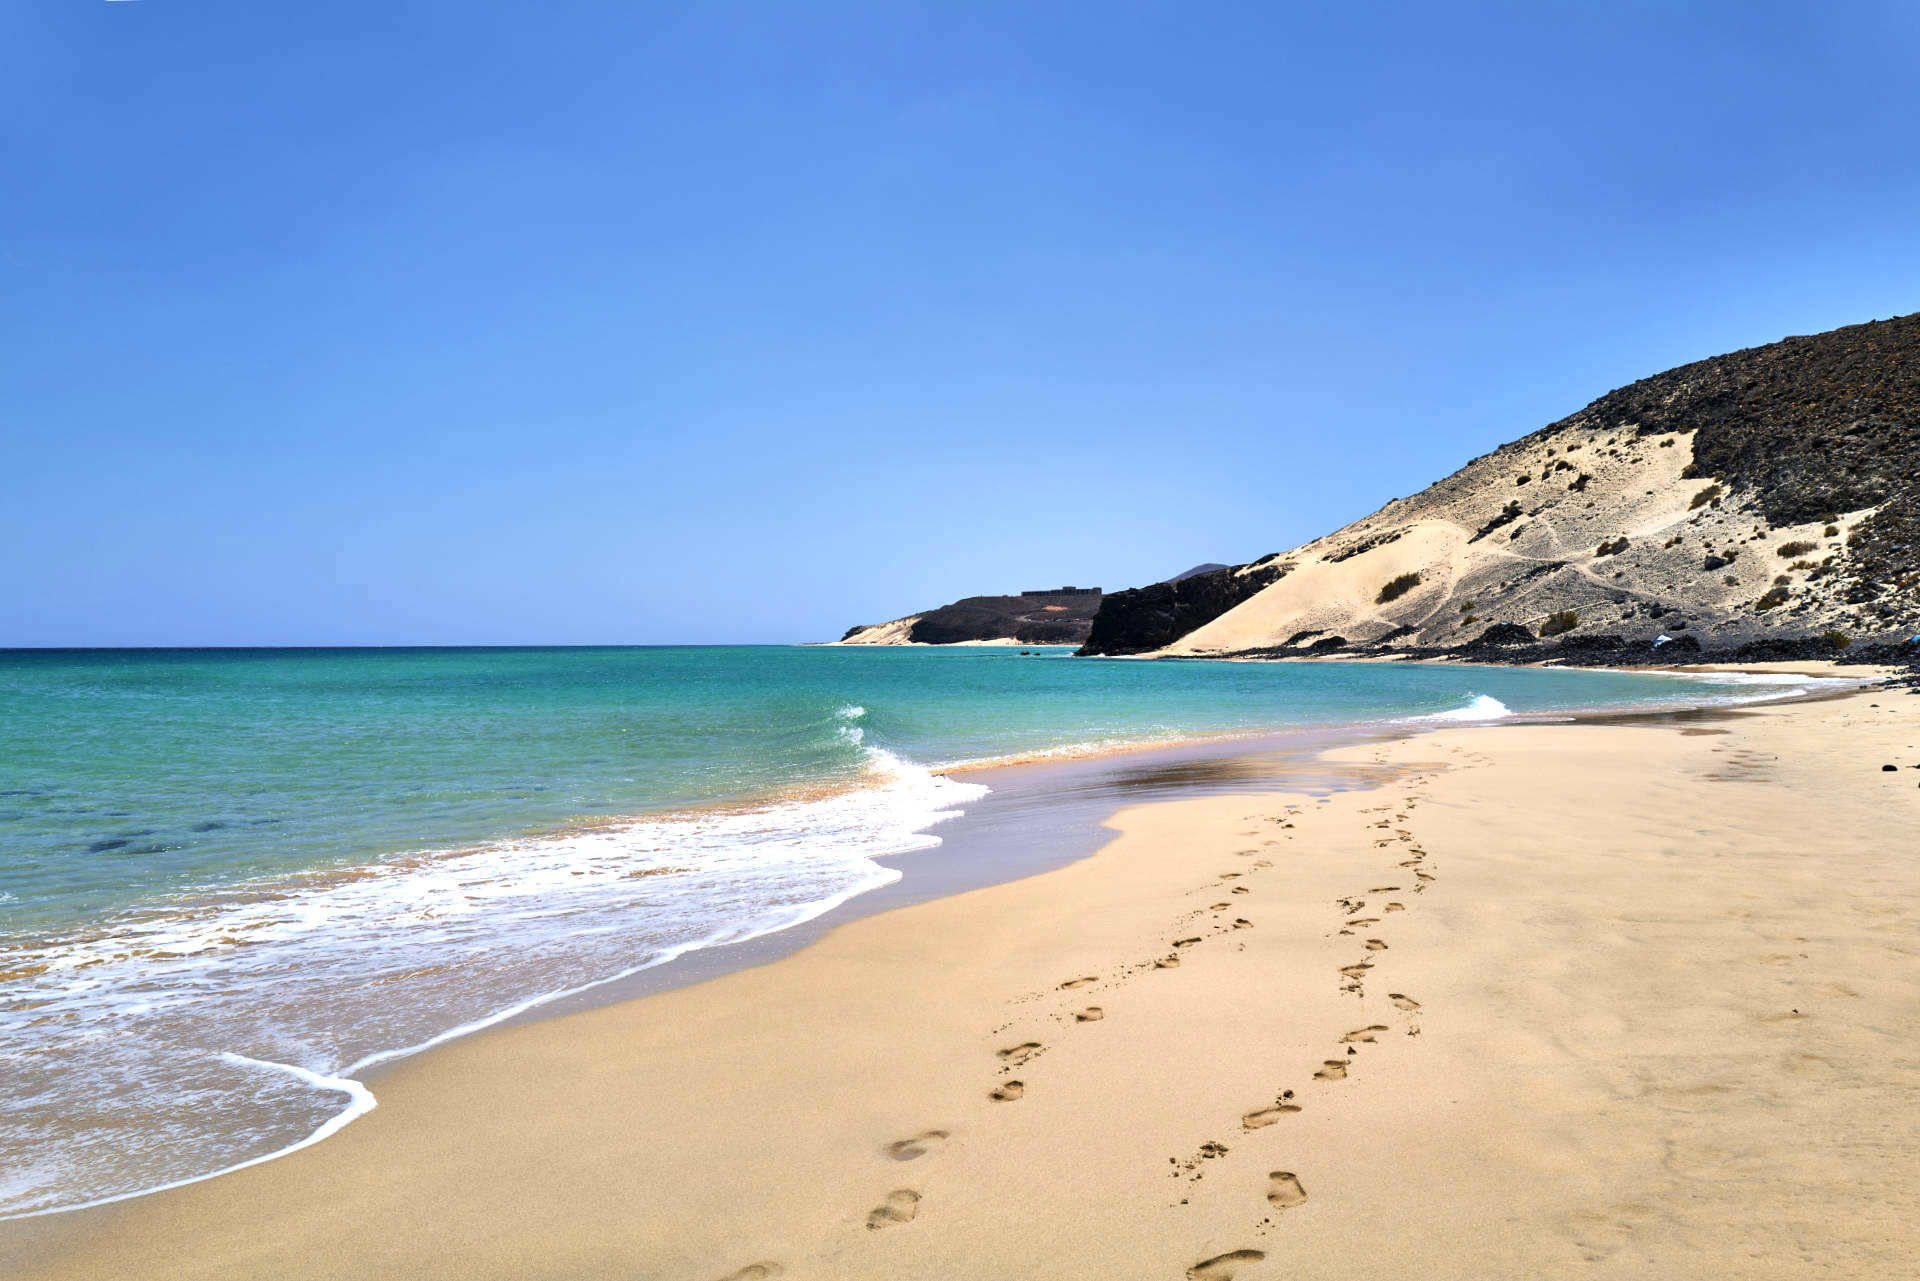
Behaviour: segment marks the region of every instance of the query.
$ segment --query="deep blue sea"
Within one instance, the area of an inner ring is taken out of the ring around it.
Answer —
[[[1788,693],[1780,681],[1370,663],[1275,664],[1071,659],[1066,650],[753,647],[0,652],[0,1151],[0,1216],[85,1203],[204,1175],[326,1133],[372,1103],[358,1072],[568,991],[803,921],[899,875],[874,859],[938,845],[938,825],[984,791],[955,766],[1280,728],[1453,721],[1660,704],[1733,703]]]

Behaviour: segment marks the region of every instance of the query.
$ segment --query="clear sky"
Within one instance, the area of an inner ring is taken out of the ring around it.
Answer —
[[[0,11],[0,645],[720,642],[811,640],[971,594],[1059,584],[1139,585],[1205,560],[1244,561],[1324,533],[1632,379],[1722,351],[1920,308],[1920,5],[1889,3],[1565,4],[682,4],[475,0],[27,0]]]

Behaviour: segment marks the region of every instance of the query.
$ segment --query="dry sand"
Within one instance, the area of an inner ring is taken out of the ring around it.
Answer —
[[[1140,806],[1115,818],[1122,836],[1090,859],[1038,876],[851,922],[793,957],[677,991],[473,1037],[378,1076],[379,1109],[327,1143],[247,1172],[97,1211],[0,1225],[0,1272],[39,1277],[817,1279],[1210,1278],[1890,1277],[1913,1274],[1920,1251],[1920,857],[1920,698],[1871,692],[1686,724],[1467,728],[1345,751],[1355,771],[1387,782],[1331,798],[1221,796]]]

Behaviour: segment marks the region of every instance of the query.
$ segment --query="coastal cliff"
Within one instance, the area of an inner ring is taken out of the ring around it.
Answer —
[[[1752,348],[1682,366],[1609,393],[1575,413],[1476,459],[1422,491],[1293,550],[1182,582],[1113,593],[1104,598],[1081,653],[1287,654],[1362,647],[1392,652],[1553,643],[1568,652],[1738,646],[1819,637],[1832,649],[1857,639],[1903,640],[1920,630],[1920,313]]]
[[[1085,642],[1103,597],[1099,588],[1066,587],[1028,591],[1015,595],[970,597],[939,608],[878,624],[854,626],[834,644],[851,645],[952,644],[1009,643],[1036,645],[1079,645]]]

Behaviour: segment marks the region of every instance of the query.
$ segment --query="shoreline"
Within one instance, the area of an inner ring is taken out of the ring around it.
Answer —
[[[813,906],[797,920],[736,941],[692,944],[632,968],[551,993],[547,992],[439,1032],[416,1044],[372,1052],[327,1078],[299,1067],[228,1054],[222,1057],[287,1073],[347,1096],[344,1110],[287,1146],[199,1175],[75,1205],[43,1208],[0,1218],[0,1236],[6,1223],[94,1211],[220,1179],[292,1155],[327,1139],[378,1105],[368,1086],[399,1065],[493,1030],[554,1019],[704,982],[791,956],[852,921],[970,891],[1029,878],[1089,858],[1113,838],[1109,821],[1133,791],[1155,789],[1149,779],[1165,768],[1178,774],[1172,792],[1186,799],[1274,787],[1284,780],[1306,795],[1373,786],[1325,767],[1330,752],[1376,742],[1404,740],[1462,725],[1640,723],[1845,696],[1857,687],[1764,695],[1740,703],[1659,705],[1501,714],[1501,719],[1442,714],[1340,725],[1237,731],[1167,740],[1022,754],[940,768],[934,773],[993,777],[1000,785],[989,796],[970,801],[957,818],[938,823],[939,845],[875,857],[895,878],[872,887],[857,887]],[[1778,663],[1751,674],[1835,678],[1830,663]],[[1046,824],[1046,850],[1015,859],[995,855],[995,843],[1032,843],[1034,823]],[[1651,674],[1709,679],[1724,672],[1699,667]],[[594,826],[616,829],[649,816],[596,821]],[[753,809],[753,801],[713,806],[715,810]],[[1008,809],[1018,814],[1017,831],[1008,832]]]
[[[830,942],[871,922],[900,917],[927,908],[968,900],[983,894],[1010,893],[1019,898],[1018,886],[1031,886],[1077,869],[1086,869],[1101,863],[1110,846],[1105,841],[1124,842],[1131,827],[1129,816],[1185,806],[1200,806],[1216,801],[1235,806],[1259,792],[1244,787],[1221,796],[1175,801],[1155,800],[1145,806],[1127,806],[1117,820],[1123,836],[1103,837],[1099,855],[1078,855],[1050,871],[1028,872],[1015,880],[996,880],[972,889],[933,890],[914,907],[892,907],[878,900],[867,909],[843,916],[844,909],[820,918],[815,938],[786,938],[797,930],[782,931],[755,941],[781,940],[776,950],[788,958],[769,966],[765,960],[745,960],[721,968],[725,977],[695,976],[695,987],[676,986],[670,995],[702,991],[736,981],[742,973],[775,974],[816,950],[821,935]],[[543,1035],[546,1029],[570,1024],[575,1020],[596,1018],[611,1010],[634,1009],[661,998],[654,996],[645,1001],[610,1004],[595,1002],[591,1009],[570,1012],[557,1009],[543,1012],[537,1019],[505,1023],[437,1049],[435,1055],[422,1055],[383,1067],[379,1074],[383,1094],[389,1080],[410,1079],[420,1073],[436,1075],[447,1056],[484,1053],[484,1048],[503,1035]],[[211,1194],[216,1202],[225,1202],[226,1194],[216,1190],[234,1181],[250,1180],[279,1166],[305,1166],[313,1157],[349,1139],[367,1125],[376,1124],[382,1112],[338,1136],[325,1147],[239,1175],[230,1175],[174,1192],[152,1195],[87,1211],[75,1211],[36,1221],[41,1223],[91,1221],[105,1215],[117,1219],[147,1217],[142,1207],[168,1202],[196,1193]],[[1813,706],[1812,700],[1800,699],[1785,703],[1749,704],[1736,708],[1707,710],[1705,717],[1743,718],[1773,711]],[[1427,742],[1438,736],[1495,732],[1468,728],[1441,727],[1428,734],[1382,740],[1392,752],[1407,750],[1407,745]],[[1596,728],[1558,724],[1550,728],[1506,725],[1498,727],[1500,733],[1557,733]],[[1379,743],[1339,750],[1335,757],[1382,749]],[[18,1220],[0,1228],[0,1255],[4,1252],[9,1230],[29,1221]],[[1846,701],[1846,694],[1822,701],[1828,705]],[[49,1235],[62,1238],[68,1233],[58,1229]],[[861,897],[871,899],[885,891],[875,891]],[[713,952],[733,953],[735,948],[721,948]],[[1629,713],[1618,718],[1625,721],[1636,719]],[[1404,731],[1429,727],[1408,726]],[[206,1275],[222,1275],[217,1269]],[[756,968],[742,970],[740,964]]]

